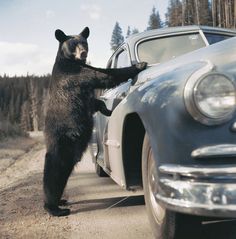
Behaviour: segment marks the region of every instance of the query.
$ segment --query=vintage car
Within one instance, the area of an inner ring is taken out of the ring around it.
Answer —
[[[225,218],[236,218],[236,91],[236,32],[225,29],[197,26],[187,27],[167,28],[145,32],[131,36],[114,52],[108,63],[108,67],[114,68],[125,67],[141,61],[149,62],[147,69],[140,73],[137,77],[113,89],[105,91],[100,97],[113,112],[111,116],[107,117],[99,113],[95,114],[95,126],[90,146],[98,175],[102,176],[106,173],[119,185],[128,190],[143,188],[148,215],[156,238],[178,238],[179,233],[199,227],[199,216]]]

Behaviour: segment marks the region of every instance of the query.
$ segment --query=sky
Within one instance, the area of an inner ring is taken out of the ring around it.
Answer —
[[[105,67],[108,60],[112,53],[110,49],[110,42],[113,29],[116,22],[119,22],[125,37],[129,25],[131,28],[137,28],[141,32],[147,28],[149,17],[152,11],[153,5],[158,10],[163,21],[169,0],[0,0],[0,75],[6,74],[10,76],[18,75],[20,76],[29,74],[40,75],[51,73],[58,47],[58,43],[54,36],[55,29],[60,29],[69,35],[79,34],[87,25],[90,29],[90,35],[88,39],[89,49],[88,59],[94,67]]]

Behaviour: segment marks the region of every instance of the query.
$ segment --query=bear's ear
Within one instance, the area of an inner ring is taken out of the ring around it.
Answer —
[[[60,42],[64,42],[67,38],[67,37],[64,32],[58,29],[55,31],[55,38]]]
[[[90,31],[88,27],[83,28],[85,29],[79,34],[81,35],[85,38],[87,39],[90,33]]]

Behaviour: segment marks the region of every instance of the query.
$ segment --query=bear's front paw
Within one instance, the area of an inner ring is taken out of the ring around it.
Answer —
[[[135,65],[137,69],[141,71],[146,69],[147,66],[147,62],[142,62],[138,63]]]

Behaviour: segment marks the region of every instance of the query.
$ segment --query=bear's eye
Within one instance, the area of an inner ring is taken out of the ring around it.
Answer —
[[[78,43],[78,40],[70,40],[68,44],[69,44],[69,46],[71,49],[75,49]]]

